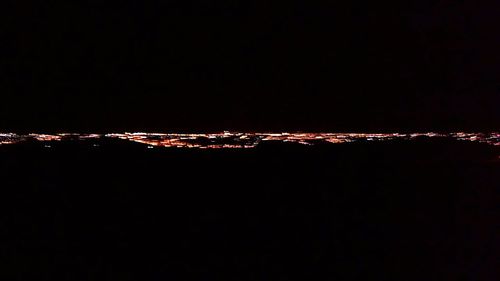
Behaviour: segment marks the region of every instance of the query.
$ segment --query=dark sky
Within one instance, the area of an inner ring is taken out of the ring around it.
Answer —
[[[351,131],[479,130],[500,130],[500,95],[499,91],[500,59],[500,2],[496,1],[264,1],[168,0],[146,1],[128,0],[114,1],[68,1],[2,1],[0,38],[0,131],[191,131],[252,130]]]

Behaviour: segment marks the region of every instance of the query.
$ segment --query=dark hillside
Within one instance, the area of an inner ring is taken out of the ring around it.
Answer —
[[[493,280],[500,244],[496,233],[500,211],[497,207],[500,197],[500,166],[498,150],[491,146],[447,141],[431,141],[423,139],[414,142],[364,143],[316,146],[302,146],[266,143],[254,149],[242,150],[149,149],[137,144],[108,140],[97,143],[71,142],[53,144],[50,149],[37,142],[0,147],[0,236],[1,280],[182,280],[186,279],[205,280]]]

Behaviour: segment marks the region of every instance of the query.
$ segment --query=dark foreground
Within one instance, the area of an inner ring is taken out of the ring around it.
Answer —
[[[0,280],[121,280],[344,280],[497,280],[500,245],[498,234],[500,211],[497,207],[500,197],[500,166],[498,150],[491,146],[450,141],[420,141],[364,144],[363,143],[308,147],[270,143],[250,150],[145,149],[142,145],[113,141],[94,148],[91,144],[64,142],[45,149],[40,143],[29,143],[0,148],[0,230]]]

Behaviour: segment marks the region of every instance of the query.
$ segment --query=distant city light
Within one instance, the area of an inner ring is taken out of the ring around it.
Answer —
[[[142,132],[126,133],[94,134],[76,134],[72,133],[54,134],[34,134],[21,135],[10,133],[0,133],[0,145],[14,144],[32,140],[44,143],[45,147],[51,147],[51,142],[59,142],[65,140],[80,140],[119,139],[143,144],[150,149],[156,147],[191,148],[210,149],[243,149],[254,148],[264,142],[279,142],[294,143],[304,145],[315,145],[331,143],[336,144],[358,142],[374,142],[394,140],[411,140],[424,137],[431,138],[449,138],[462,141],[481,143],[498,146],[500,145],[500,133],[471,133],[461,132],[442,134],[433,132],[423,133],[389,133],[385,134],[379,133],[277,133],[246,133],[225,131],[221,133],[194,134],[170,133],[146,133]],[[100,145],[93,143],[94,148]]]

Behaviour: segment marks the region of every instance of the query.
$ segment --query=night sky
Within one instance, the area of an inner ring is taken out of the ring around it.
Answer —
[[[360,131],[498,130],[500,122],[500,88],[498,76],[500,72],[500,2],[496,1],[251,1],[168,0],[144,1],[131,0],[111,1],[89,1],[80,3],[48,1],[8,1],[1,3],[0,56],[0,131],[162,131],[171,132],[239,130],[246,131]]]

